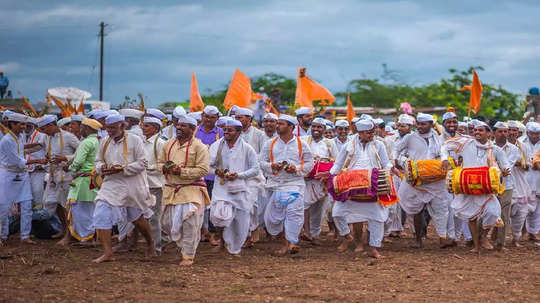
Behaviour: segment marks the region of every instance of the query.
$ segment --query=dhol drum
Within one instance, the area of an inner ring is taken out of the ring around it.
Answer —
[[[475,195],[498,194],[502,194],[505,187],[498,169],[494,167],[485,167],[456,168],[448,172],[446,179],[447,188],[450,193],[456,194]]]
[[[404,169],[405,169],[405,176],[407,183],[413,186],[417,186],[423,184],[436,182],[445,179],[446,175],[442,170],[442,161],[439,159],[432,159],[428,160],[410,160],[406,161]]]
[[[318,173],[325,172],[329,172],[333,166],[334,162],[330,160],[318,160],[317,162],[316,160],[312,170],[307,176],[308,179],[314,179],[315,175]]]
[[[391,175],[389,170],[383,170],[375,168],[370,170],[369,169],[351,170],[330,177],[328,181],[328,191],[336,201],[344,202],[348,200],[358,202],[378,202],[384,205],[390,205],[397,202],[397,196],[393,184]]]

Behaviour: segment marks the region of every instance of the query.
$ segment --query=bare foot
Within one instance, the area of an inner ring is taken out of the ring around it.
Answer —
[[[216,238],[216,234],[214,233],[210,233],[209,241],[212,246],[216,246],[220,245],[220,241]]]
[[[300,240],[306,240],[304,241],[312,242],[313,240],[313,238],[309,235],[305,233],[303,233],[300,238],[302,239]]]
[[[523,247],[522,246],[519,242],[518,240],[512,240],[511,245],[517,248]]]
[[[501,245],[497,245],[496,248],[496,250],[500,252],[504,252],[508,250],[507,248]]]
[[[383,239],[383,243],[392,243],[393,241],[388,237],[384,237]]]
[[[153,244],[152,246],[147,248],[147,250],[145,254],[145,258],[147,259],[151,259],[152,258],[157,257],[157,253],[155,248]]]
[[[93,260],[92,262],[94,263],[98,263],[109,262],[115,261],[115,259],[112,254],[108,255],[109,254],[104,254],[98,258]]]
[[[457,246],[457,242],[455,240],[451,239],[441,239],[440,242],[440,249],[449,248],[449,247],[453,247]]]
[[[363,244],[359,244],[355,247],[354,252],[356,253],[360,253],[364,252],[364,248]]]
[[[70,243],[70,239],[69,237],[65,237],[63,238],[59,241],[55,244],[61,246],[66,246]]]
[[[298,253],[300,248],[298,247],[300,246],[290,243],[288,246],[288,250],[290,254],[294,254]]]
[[[313,240],[311,242],[312,245],[315,246],[321,246],[322,244],[322,242],[317,238],[313,238]]]
[[[29,238],[27,238],[22,240],[21,239],[21,243],[26,244],[36,244],[38,243]]]
[[[474,248],[470,250],[470,252],[476,254],[480,254],[480,250],[478,248]]]
[[[368,256],[373,257],[371,258],[379,259],[384,258],[378,251],[375,247],[370,247],[369,251],[368,252]]]
[[[187,259],[183,259],[180,263],[179,265],[182,266],[192,266],[194,262],[193,260]]]
[[[492,245],[487,238],[482,238],[480,242],[482,248],[488,250],[493,250],[494,247]]]
[[[64,236],[64,232],[62,232],[64,231],[60,232],[51,236],[52,239],[58,239],[63,237]]]
[[[218,252],[226,250],[225,249],[225,247],[223,241],[218,241],[216,246],[212,247],[212,251],[214,252]]]
[[[251,237],[249,237],[245,242],[243,246],[241,247],[244,249],[251,248],[255,245],[254,244],[251,239]]]
[[[275,255],[279,256],[283,256],[287,253],[288,249],[288,245],[284,245],[286,246],[283,246],[279,249],[274,252]]]
[[[534,234],[530,234],[529,232],[529,241],[534,242],[540,242],[540,239]]]
[[[349,234],[343,238],[341,243],[337,248],[338,252],[343,253],[347,251],[349,247],[349,246],[354,240],[350,234]]]

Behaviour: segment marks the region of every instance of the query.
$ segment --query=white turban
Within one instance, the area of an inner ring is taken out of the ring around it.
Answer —
[[[212,115],[221,115],[221,114],[216,106],[211,105],[207,105],[204,109],[203,111],[205,114]]]
[[[194,118],[187,115],[183,115],[178,118],[178,123],[185,123],[190,124],[196,126],[197,126],[197,120]]]
[[[220,117],[216,123],[217,126],[221,126],[226,125],[227,120],[235,120],[232,117],[228,116],[222,116],[224,117]]]
[[[447,112],[443,114],[442,121],[444,121],[448,119],[457,118],[457,115],[453,112]]]
[[[187,114],[185,110],[182,106],[177,106],[173,111],[172,117],[179,119],[180,117]]]
[[[398,123],[410,125],[414,125],[414,117],[411,116],[406,114],[401,114],[398,119]]]
[[[338,120],[337,122],[336,120],[335,126],[338,127],[349,127],[349,124],[347,120]]]
[[[273,113],[266,113],[263,118],[263,120],[271,119],[274,120],[278,120],[278,116]]]
[[[312,124],[319,124],[326,127],[325,119],[318,117],[312,120]]]
[[[107,116],[105,120],[106,124],[111,124],[125,121],[125,117],[119,114],[114,114],[112,115]]]
[[[293,124],[294,126],[298,125],[298,120],[294,117],[289,115],[283,114],[281,114],[278,120],[283,120]]]
[[[42,127],[51,123],[53,123],[57,121],[57,117],[54,115],[44,115],[37,123],[38,128],[39,127]]]
[[[154,117],[159,119],[162,120],[166,118],[166,116],[161,110],[153,108],[149,108],[146,110],[146,114],[147,114]]]
[[[506,123],[499,121],[497,121],[494,126],[495,129],[508,129],[508,125]]]
[[[358,119],[361,120],[367,120],[365,119],[371,120],[373,119],[371,115],[367,114],[361,114],[360,118]]]
[[[20,113],[10,112],[7,117],[8,121],[15,122],[24,123],[28,122],[29,117]]]
[[[325,124],[327,129],[333,129],[334,127],[334,122],[333,124],[330,120],[324,119]]]
[[[71,118],[67,117],[68,118],[63,118],[59,120],[58,119],[57,125],[60,127],[62,127],[70,123],[71,122]]]
[[[84,119],[84,115],[76,114],[78,115],[73,115],[69,118],[71,118],[71,121],[83,122],[81,121]]]
[[[233,119],[229,119],[225,121],[225,125],[227,126],[242,127],[242,123],[240,121]]]
[[[380,118],[375,118],[377,119],[373,119],[373,123],[377,125],[379,125],[385,122],[384,121],[384,120]]]
[[[94,113],[92,116],[94,119],[99,119],[106,118],[108,116],[108,112],[105,110],[99,110],[95,112]]]
[[[158,125],[160,129],[162,126],[162,122],[158,118],[147,116],[145,116],[143,122],[146,123],[153,123]]]
[[[200,121],[202,118],[202,112],[192,112],[187,114],[189,115],[188,116],[193,118],[197,121]]]
[[[235,110],[235,115],[239,115],[248,116],[252,117],[253,115],[253,111],[247,108],[242,108],[240,107]]]
[[[301,107],[296,110],[295,111],[296,116],[303,115],[311,114],[311,109],[308,107]]]
[[[355,124],[356,122],[360,121],[360,118],[358,117],[354,117],[351,121],[351,123]]]
[[[432,115],[423,113],[418,113],[417,116],[417,121],[420,122],[434,122],[434,117]]]
[[[458,127],[467,127],[468,126],[466,122],[459,121],[458,123]]]
[[[474,128],[485,127],[489,130],[491,130],[491,129],[488,124],[482,121],[479,120],[475,120],[478,121],[474,124]]]
[[[526,125],[526,130],[529,132],[540,132],[540,124],[536,122],[528,122]]]
[[[5,110],[2,115],[3,120],[5,118],[6,120],[9,116],[9,115],[14,113],[14,112],[9,110]]]
[[[136,109],[120,109],[119,112],[119,114],[123,115],[124,117],[128,117],[138,119],[140,120],[144,113],[144,112],[141,111]]]
[[[357,131],[366,131],[370,130],[374,128],[374,124],[373,124],[372,120],[364,119],[357,122],[355,123]]]

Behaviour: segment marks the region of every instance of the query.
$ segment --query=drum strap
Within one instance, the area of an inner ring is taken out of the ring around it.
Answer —
[[[127,137],[127,133],[124,134],[123,143],[123,156],[125,164],[126,167],[128,163],[128,156]],[[110,136],[105,143],[103,148],[102,150],[101,157],[106,166],[107,165],[106,158],[105,160],[105,155],[112,139]]]

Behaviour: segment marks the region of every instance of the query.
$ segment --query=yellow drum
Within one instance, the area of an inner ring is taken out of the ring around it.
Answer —
[[[473,195],[500,194],[504,192],[504,185],[502,182],[500,174],[498,169],[493,167],[480,167],[462,168],[458,167],[448,172],[446,179],[447,188],[450,193],[458,194]]]
[[[408,160],[405,165],[405,177],[408,183],[413,186],[417,186],[423,184],[436,182],[445,179],[446,175],[442,170],[442,161],[439,159],[432,159],[428,160]]]

